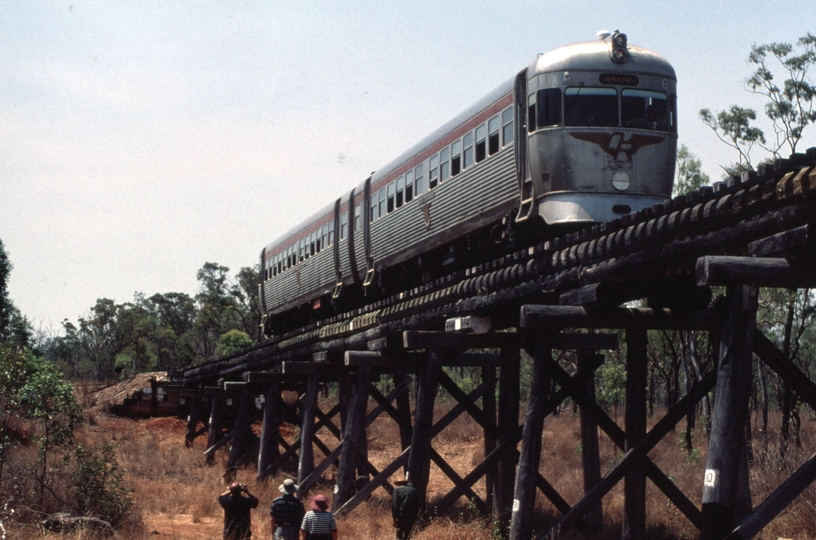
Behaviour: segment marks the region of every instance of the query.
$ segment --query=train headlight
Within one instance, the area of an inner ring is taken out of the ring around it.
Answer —
[[[618,190],[623,191],[629,188],[630,184],[630,179],[627,173],[623,172],[616,172],[612,179],[612,184],[614,188]]]
[[[612,60],[617,63],[623,63],[627,61],[627,35],[616,31],[612,35],[611,41],[612,47],[610,54]]]

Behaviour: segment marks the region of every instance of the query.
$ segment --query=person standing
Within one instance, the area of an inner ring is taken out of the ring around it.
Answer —
[[[249,492],[247,486],[234,481],[230,486],[228,490],[220,495],[218,500],[224,511],[224,523],[223,540],[248,540],[251,536],[251,520],[250,511],[258,506],[259,500]],[[242,495],[246,492],[246,496]]]
[[[270,508],[271,522],[271,529],[273,532],[273,540],[298,540],[299,527],[305,514],[305,510],[302,502],[295,497],[298,487],[292,479],[287,479],[279,486],[279,490],[283,495],[275,499],[272,503]]]
[[[396,528],[396,540],[405,540],[409,539],[418,515],[419,511],[417,490],[412,486],[411,482],[404,480],[394,482],[396,486],[393,491],[392,498],[392,514],[394,527]]]
[[[336,523],[333,515],[328,510],[328,501],[324,495],[319,494],[311,498],[310,503],[311,510],[305,514],[300,529],[300,540],[337,540],[338,536]]]

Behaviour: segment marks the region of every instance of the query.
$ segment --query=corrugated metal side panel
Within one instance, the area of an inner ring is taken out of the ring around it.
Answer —
[[[386,258],[393,258],[391,264],[402,260],[398,254],[418,245],[426,243],[458,224],[462,224],[474,219],[480,214],[498,211],[509,202],[518,200],[518,185],[515,173],[513,149],[511,145],[488,160],[443,183],[432,191],[433,197],[430,203],[431,228],[426,227],[422,208],[416,200],[372,224],[372,253],[376,264]],[[422,247],[429,250],[433,246],[429,244]]]
[[[289,308],[304,302],[315,297],[326,290],[330,290],[335,284],[335,278],[333,270],[333,255],[331,249],[325,249],[314,256],[268,281],[265,288],[267,307],[270,312],[278,312],[284,307]],[[297,280],[298,270],[300,274],[300,287],[298,287]]]
[[[364,232],[362,229],[355,232],[354,243],[354,247],[356,260],[356,264],[359,278],[363,280],[366,272],[367,264],[365,255],[364,238]]]
[[[350,275],[350,266],[348,254],[348,239],[340,240],[339,250],[340,248],[340,269],[345,281]]]

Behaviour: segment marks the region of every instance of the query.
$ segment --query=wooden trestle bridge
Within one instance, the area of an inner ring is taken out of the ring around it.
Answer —
[[[404,468],[424,501],[431,460],[453,481],[455,487],[426,510],[444,514],[462,495],[509,523],[511,540],[531,539],[536,492],[540,489],[562,516],[542,538],[554,538],[574,525],[598,523],[602,497],[621,480],[624,484],[623,539],[644,539],[647,477],[707,539],[750,539],[816,479],[816,454],[757,507],[746,506],[747,475],[745,435],[754,354],[816,410],[816,386],[755,327],[758,287],[816,287],[816,148],[612,222],[601,224],[446,278],[216,361],[191,367],[183,372],[184,394],[189,401],[188,441],[208,430],[208,454],[230,442],[229,467],[236,468],[256,459],[259,479],[274,472],[288,459],[299,459],[298,483],[304,492],[331,466],[337,465],[333,509],[341,515],[350,512],[379,486],[391,491],[389,478]],[[717,367],[701,377],[686,395],[647,432],[647,331],[653,329],[690,329],[710,332],[719,350]],[[712,389],[715,396],[706,470],[700,481],[703,507],[699,508],[648,458],[648,452]],[[543,419],[568,396],[580,406],[585,495],[570,506],[540,473]],[[580,329],[622,329],[626,345],[625,429],[621,429],[596,402],[593,374],[604,358],[595,351],[618,348],[618,333],[584,332]],[[484,430],[484,459],[462,477],[433,449],[433,439],[461,413],[468,413]],[[367,460],[366,427],[382,412],[391,416],[399,427],[402,453],[380,471]],[[481,366],[482,384],[468,395],[447,376],[442,366]],[[601,477],[597,427],[625,452],[621,461]],[[340,402],[325,413],[316,405],[320,382],[338,381]],[[434,401],[440,385],[459,403],[443,418],[433,421]],[[552,349],[577,350],[578,370],[571,376],[552,358]],[[519,395],[520,356],[533,360],[530,396]],[[258,396],[264,395],[261,439],[250,435]],[[278,433],[283,420],[300,426],[299,439],[290,445]],[[373,376],[393,376],[394,390],[384,397],[371,382]],[[333,449],[314,435],[324,425],[341,441]],[[282,401],[281,390],[297,390],[301,406],[292,409]],[[474,493],[473,485],[486,477],[489,504]],[[230,434],[223,436],[227,399],[232,401]],[[649,308],[625,308],[620,305],[642,298]],[[711,302],[711,286],[724,286],[726,293]],[[415,382],[415,410],[410,409],[408,387]],[[526,400],[526,421],[519,426],[520,404]],[[328,457],[315,464],[314,445]],[[355,485],[360,473],[370,479],[364,486]],[[476,354],[477,349],[499,350],[499,354]],[[377,406],[368,412],[370,398]]]

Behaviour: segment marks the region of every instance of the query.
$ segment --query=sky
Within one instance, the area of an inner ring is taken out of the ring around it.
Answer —
[[[207,261],[230,267],[230,274],[257,263],[262,248],[304,218],[323,207],[533,61],[538,54],[565,44],[594,39],[598,30],[621,30],[632,43],[658,52],[673,64],[678,78],[679,141],[702,161],[703,170],[718,181],[721,166],[737,158],[698,118],[699,109],[723,110],[735,103],[762,111],[762,101],[744,90],[751,68],[746,59],[753,43],[793,42],[816,29],[811,0],[593,2],[586,0],[501,0],[388,2],[383,0],[147,1],[142,2],[6,0],[0,3],[0,237],[13,265],[8,294],[38,331],[59,332],[60,322],[86,316],[99,297],[132,302],[135,293],[197,293],[196,273]],[[816,145],[816,128],[806,132],[804,147]]]

